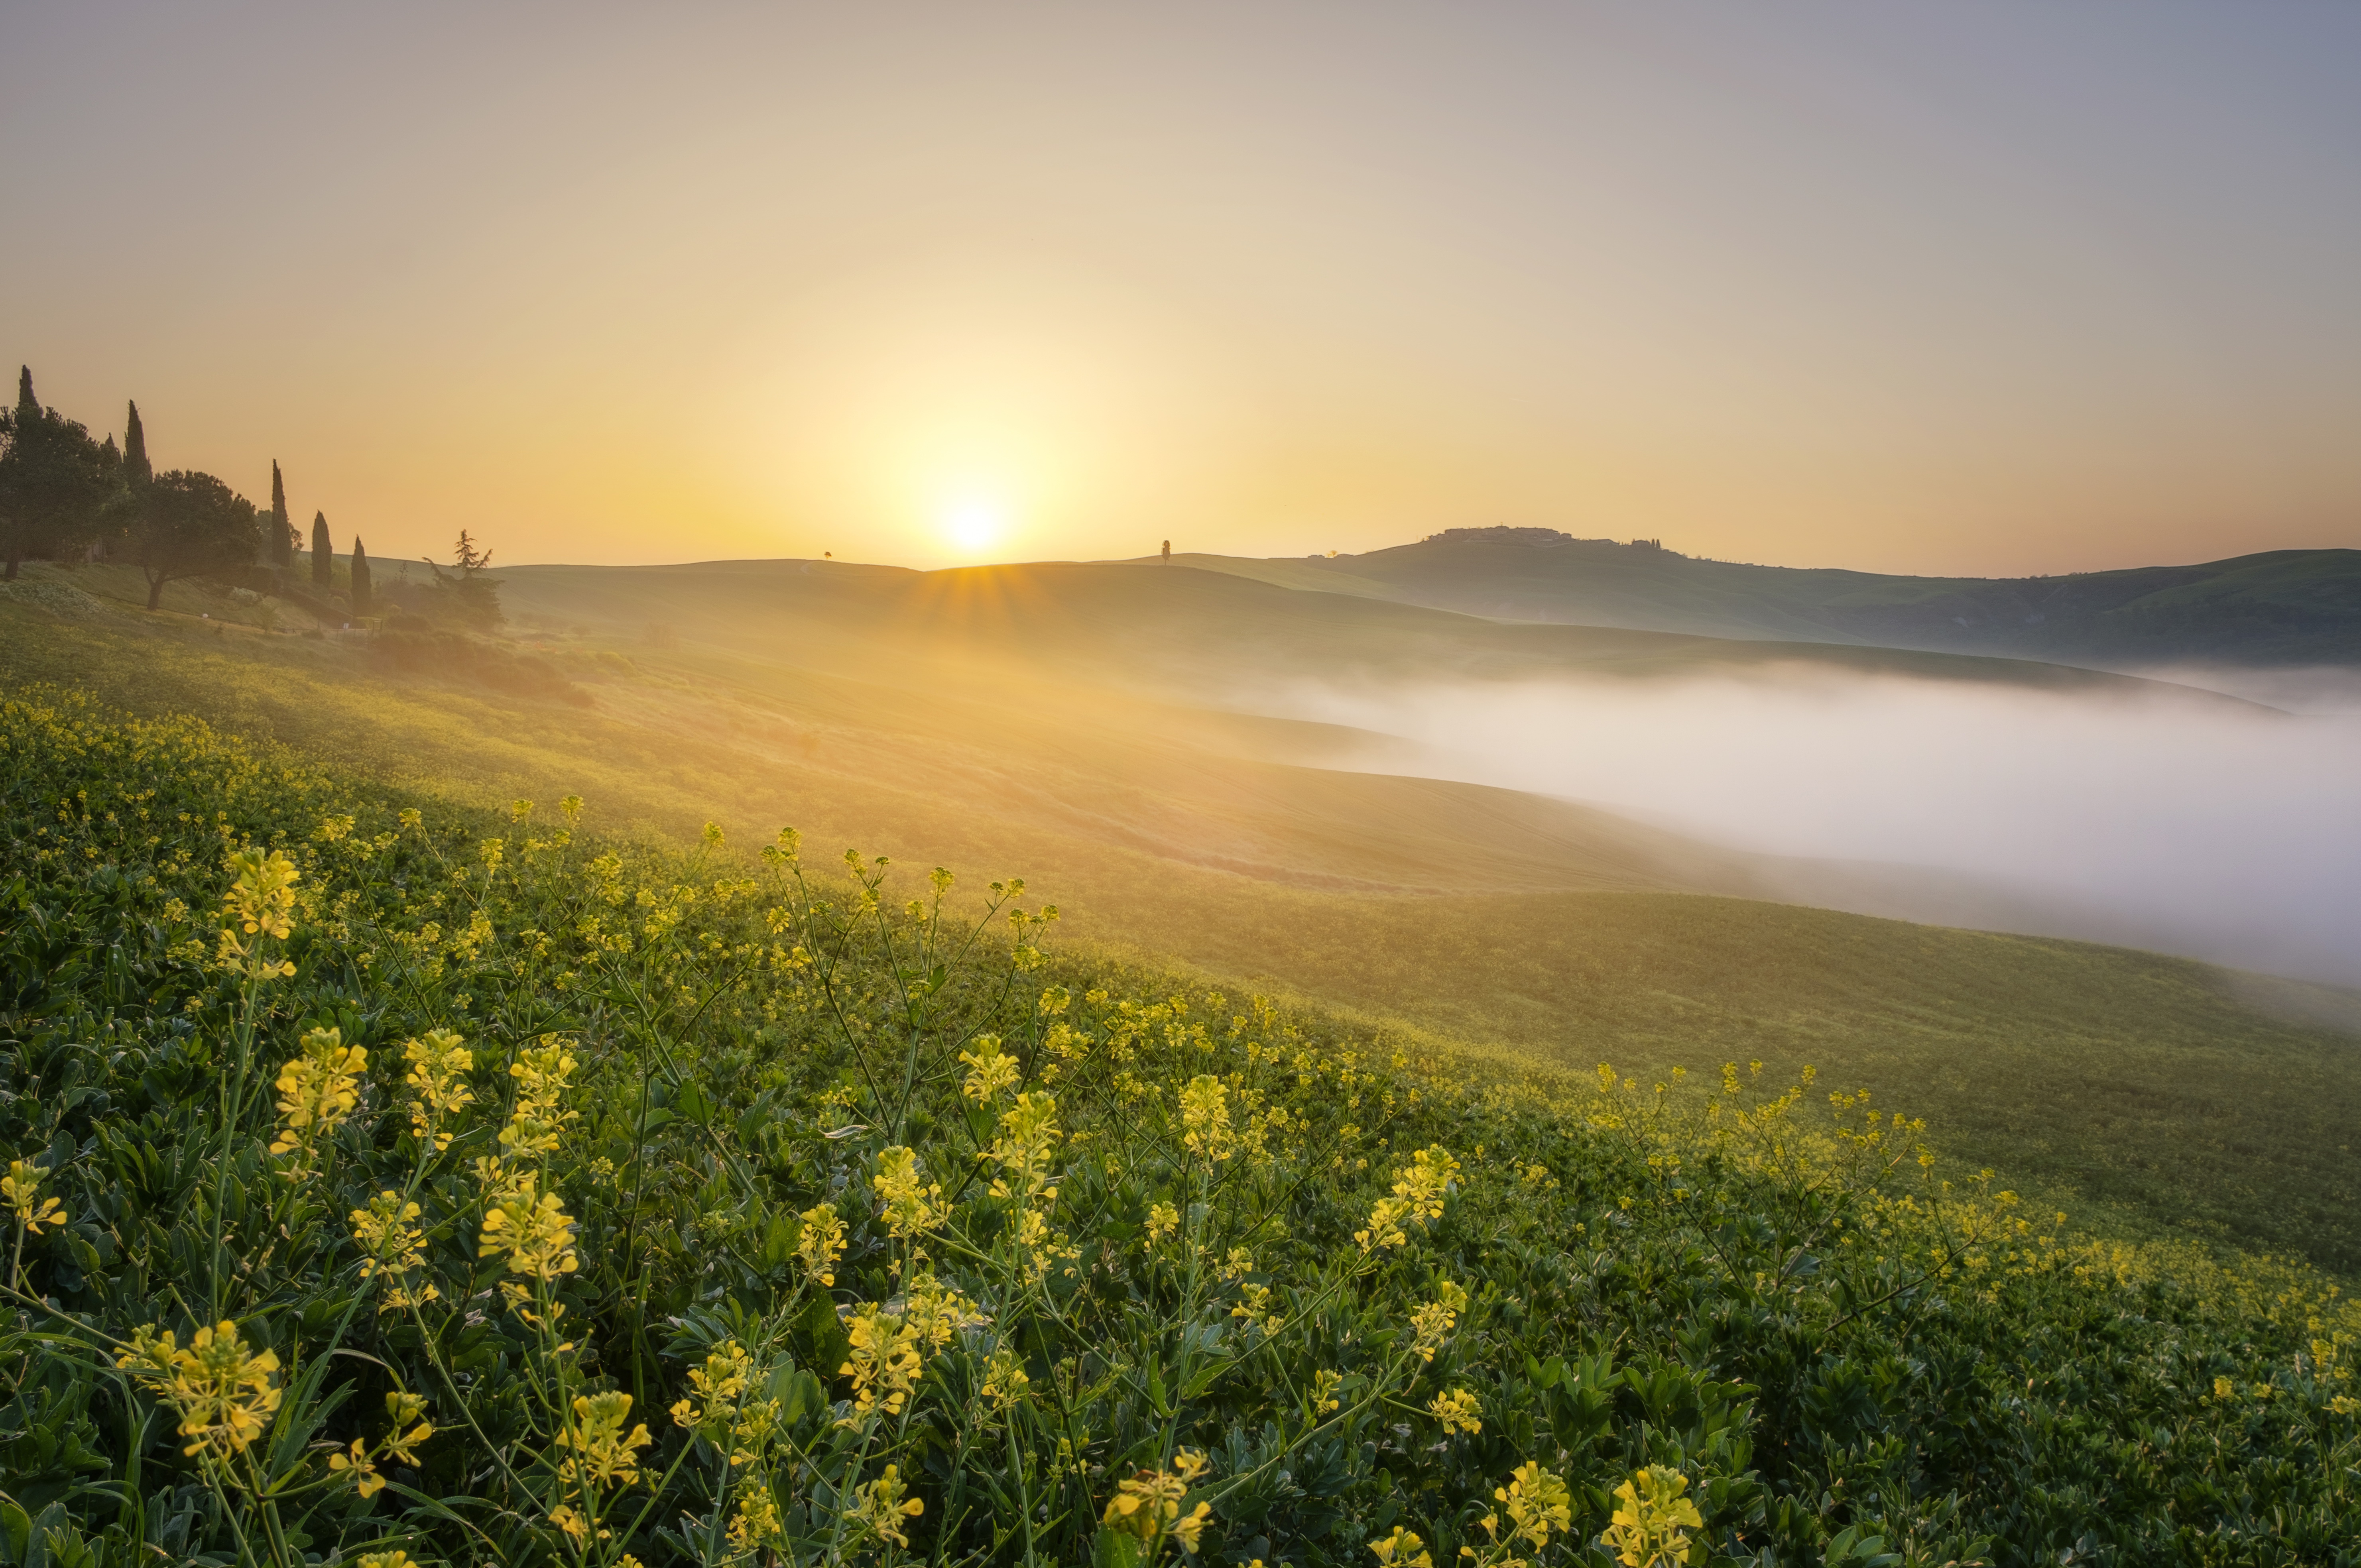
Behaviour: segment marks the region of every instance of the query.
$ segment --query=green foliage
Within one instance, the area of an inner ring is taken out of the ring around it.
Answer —
[[[1732,1067],[1715,1083],[1497,1080],[1338,1023],[1047,950],[1054,916],[1011,882],[975,895],[862,855],[807,869],[793,835],[741,858],[713,830],[687,854],[586,839],[576,803],[477,814],[328,777],[182,718],[137,722],[39,690],[0,705],[0,1137],[10,1161],[7,1312],[0,1321],[0,1561],[110,1563],[170,1558],[544,1563],[1378,1561],[1797,1563],[2356,1562],[2348,1523],[2361,1505],[2351,1307],[2300,1266],[2081,1240],[1984,1182],[1950,1189],[1920,1164],[1918,1126],[1872,1105]]]
[[[28,367],[21,368],[18,396],[15,408],[0,413],[0,557],[5,557],[5,580],[16,580],[22,561],[28,556],[66,553],[98,536],[123,488],[122,466],[110,446],[93,438],[83,425],[41,405],[35,395]]]
[[[148,609],[158,609],[165,584],[176,578],[233,571],[250,563],[258,543],[257,509],[214,476],[195,471],[173,470],[159,476],[139,492],[131,510],[124,544],[126,556],[140,567],[148,587]]]

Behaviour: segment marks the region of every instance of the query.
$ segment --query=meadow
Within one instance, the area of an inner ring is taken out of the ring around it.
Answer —
[[[2361,1415],[2349,1372],[2361,1316],[2330,1279],[2297,1263],[2090,1237],[1992,1179],[1947,1178],[1923,1122],[1828,1075],[1703,1057],[1689,1073],[1533,1073],[1060,944],[1058,910],[1018,881],[975,882],[774,831],[749,854],[716,826],[675,848],[602,836],[577,797],[473,809],[177,718],[135,719],[70,692],[34,687],[0,703],[0,828],[8,838],[0,1135],[10,1151],[0,1551],[12,1564],[203,1561],[622,1564],[795,1563],[2352,1563]]]
[[[1730,1056],[1793,1072],[1806,1062],[1928,1115],[1939,1152],[2112,1232],[2292,1250],[2348,1277],[2361,1267],[2361,1217],[2351,1130],[2361,1118],[2361,1060],[2352,995],[2094,944],[1963,931],[1770,901],[1747,860],[1581,808],[1510,792],[1322,767],[1333,740],[1316,727],[1268,723],[1092,687],[1082,661],[1054,685],[978,662],[912,657],[905,669],[871,643],[814,635],[806,621],[708,614],[723,633],[810,649],[648,643],[634,624],[587,620],[521,633],[512,649],[574,674],[588,707],[380,663],[357,642],[253,634],[184,616],[80,619],[0,610],[0,665],[16,680],[71,681],[143,714],[193,713],[389,785],[478,807],[579,792],[595,800],[607,832],[636,841],[680,841],[715,819],[735,837],[794,820],[820,843],[868,845],[1055,883],[1070,945],[1299,1002],[1457,1054],[1584,1071],[1604,1058],[1653,1072]]]

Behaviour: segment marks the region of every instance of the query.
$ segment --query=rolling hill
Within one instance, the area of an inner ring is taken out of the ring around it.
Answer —
[[[1850,571],[1763,566],[1689,557],[1648,543],[1577,539],[1552,529],[1452,529],[1419,543],[1353,555],[1267,560],[1184,554],[1174,562],[1285,587],[1437,608],[1499,619],[1730,638],[1861,645],[2052,660],[2117,669],[2198,662],[2261,666],[2361,665],[2361,550],[2270,551],[2212,563],[2012,579],[1911,577]]]
[[[1258,661],[1460,659],[1471,669],[1636,671],[1817,658],[1982,681],[2133,683],[2016,662],[1554,627],[1503,627],[1430,609],[1272,588],[1203,572],[1046,567],[928,575],[775,563],[642,570],[533,567],[509,576],[516,634],[496,652],[551,672],[562,693],[489,686],[471,664],[396,663],[365,636],[273,634],[240,606],[149,616],[101,593],[0,604],[0,668],[10,680],[71,683],[143,712],[192,712],[334,766],[477,807],[582,793],[600,830],[680,839],[716,819],[739,844],[794,823],[820,859],[847,846],[948,863],[972,882],[1018,872],[1061,907],[1071,940],[1187,965],[1219,981],[1319,1002],[1407,1036],[1547,1068],[1711,1069],[1726,1058],[1802,1066],[1927,1117],[1945,1153],[2116,1226],[2246,1239],[2361,1271],[2361,1193],[2352,1181],[2351,1127],[2361,1119],[2361,1044],[2350,995],[2104,946],[1959,930],[1797,905],[1772,864],[1571,803],[1444,781],[1324,765],[1367,736],[1226,712],[1212,700]],[[103,573],[61,575],[102,590]]]

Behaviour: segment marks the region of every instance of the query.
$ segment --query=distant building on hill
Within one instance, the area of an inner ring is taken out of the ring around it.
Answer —
[[[1660,539],[1633,539],[1626,545],[1611,539],[1579,538],[1554,529],[1532,526],[1496,525],[1492,526],[1450,528],[1427,536],[1422,543],[1477,543],[1524,545],[1542,548],[1575,544],[1651,550],[1677,556],[1680,553],[1666,551]]]

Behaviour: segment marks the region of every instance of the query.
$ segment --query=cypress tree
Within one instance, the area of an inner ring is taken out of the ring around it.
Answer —
[[[357,619],[369,614],[371,586],[369,566],[364,545],[357,534],[352,546],[349,568],[349,592],[351,613]]]
[[[135,491],[142,489],[152,480],[153,475],[145,443],[144,427],[135,400],[128,407],[123,461],[123,472],[126,483]]]
[[[28,416],[38,420],[41,412],[40,406],[35,394],[28,365],[20,367],[20,376],[16,411],[20,418]]]
[[[315,519],[313,524],[311,548],[312,552],[311,573],[314,587],[324,594],[332,587],[333,554],[329,532],[324,511],[315,511]]]
[[[273,459],[270,520],[266,545],[269,565],[282,568],[291,565],[293,532],[287,507],[282,477],[278,463]]]

